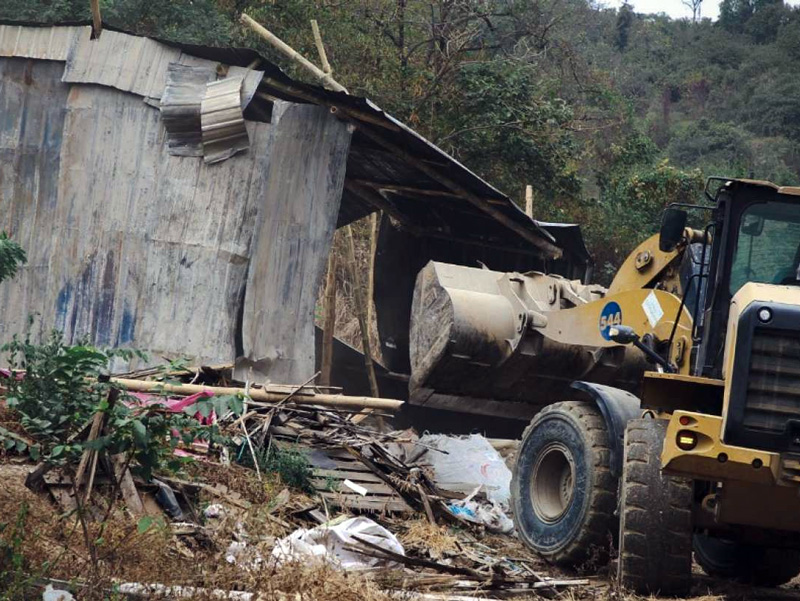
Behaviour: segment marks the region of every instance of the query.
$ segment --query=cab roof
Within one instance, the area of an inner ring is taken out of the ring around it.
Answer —
[[[730,185],[732,183],[739,183],[750,186],[766,187],[780,194],[800,196],[800,187],[794,186],[779,186],[767,180],[759,180],[743,178],[728,178],[726,185]]]

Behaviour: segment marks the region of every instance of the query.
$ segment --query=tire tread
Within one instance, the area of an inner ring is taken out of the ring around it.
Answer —
[[[685,596],[691,587],[692,501],[692,489],[690,481],[661,474],[660,453],[666,426],[664,420],[642,419],[629,422],[625,437],[622,484],[620,499],[620,521],[618,578],[621,585],[639,594],[658,594],[668,596]]]
[[[594,477],[589,494],[590,502],[585,519],[580,529],[570,543],[555,552],[546,554],[535,548],[527,539],[518,522],[517,527],[523,541],[531,548],[559,565],[569,567],[578,567],[589,559],[593,550],[598,549],[602,551],[608,549],[609,537],[617,498],[618,479],[611,474],[610,465],[610,452],[607,428],[604,419],[594,403],[579,401],[564,401],[547,406],[535,416],[524,432],[520,449],[540,423],[555,413],[567,414],[581,431],[593,456]],[[516,463],[512,473],[512,490],[516,489],[519,476]]]

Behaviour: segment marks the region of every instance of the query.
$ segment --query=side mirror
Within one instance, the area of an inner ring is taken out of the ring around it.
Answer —
[[[687,212],[681,209],[673,208],[667,208],[664,212],[661,225],[659,239],[659,250],[663,252],[670,252],[675,249],[682,239],[687,220]]]
[[[608,333],[611,340],[619,344],[630,344],[640,340],[634,329],[628,326],[617,325],[615,326],[611,326]]]
[[[743,217],[741,224],[741,232],[749,236],[760,236],[763,231],[765,221],[764,217],[752,214],[748,214]]]

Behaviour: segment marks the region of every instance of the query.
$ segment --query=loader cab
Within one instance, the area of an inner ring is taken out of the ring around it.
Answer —
[[[706,194],[715,201],[710,229],[713,233],[710,253],[704,314],[696,333],[700,343],[694,370],[696,375],[717,378],[722,378],[726,333],[732,297],[748,282],[779,285],[800,286],[800,188],[781,188],[770,183],[747,180],[709,180],[718,184],[712,192]]]

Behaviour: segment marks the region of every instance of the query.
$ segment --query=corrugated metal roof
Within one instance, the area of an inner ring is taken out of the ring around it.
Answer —
[[[17,25],[0,25],[0,56],[62,61],[66,61],[71,46],[80,35],[84,35],[88,38],[91,34],[91,26],[73,26],[40,28]]]
[[[151,39],[114,31],[104,31],[99,39],[92,39],[87,35],[78,35],[74,48],[69,53],[63,78],[64,82],[91,83],[106,85],[151,99],[160,99],[166,83],[166,74],[171,62],[191,66],[209,65],[209,61],[186,53],[178,48],[169,46]],[[224,70],[226,77],[243,78],[243,106],[247,105],[254,95],[263,76],[263,72],[229,64]],[[211,63],[215,69],[217,64]]]
[[[160,105],[161,115],[167,134],[170,153],[177,156],[203,156],[201,121],[201,105],[207,84],[214,79],[214,74],[207,68],[190,66],[174,63],[169,66],[165,88]]]
[[[0,24],[0,56],[62,61],[67,63],[63,76],[65,82],[100,84],[136,94],[147,99],[159,100],[165,87],[167,70],[170,63],[194,66],[207,66],[215,71],[221,66],[221,76],[243,78],[243,106],[247,106],[252,99],[263,76],[263,72],[236,65],[220,65],[218,61],[209,60],[184,52],[179,48],[147,38],[111,30],[104,31],[99,39],[91,40],[91,26],[61,26],[45,27],[26,25]]]
[[[215,163],[229,158],[235,154],[246,150],[249,146],[249,141],[241,106],[240,93],[242,85],[242,79],[235,77],[229,77],[223,80],[209,83],[206,88],[204,97],[201,104],[201,122],[203,149],[204,158],[206,163]]]
[[[259,86],[271,95],[301,103],[312,102],[337,109],[362,125],[365,132],[355,131],[348,166],[348,177],[363,167],[355,162],[373,152],[378,147],[363,134],[371,128],[397,148],[437,170],[439,174],[473,196],[469,201],[457,193],[446,200],[407,191],[395,195],[399,210],[412,210],[414,217],[427,227],[440,227],[442,219],[448,223],[442,234],[453,231],[462,237],[472,237],[481,242],[503,240],[506,246],[516,246],[530,253],[532,238],[539,238],[546,244],[553,242],[552,228],[546,228],[527,216],[512,200],[448,154],[367,99],[328,90],[293,80],[279,68],[251,50],[205,47],[128,35],[106,25],[99,41],[90,41],[87,29],[81,28],[74,51],[70,55],[65,81],[79,81],[109,85],[153,99],[161,98],[167,66],[171,62],[193,65],[201,61],[216,61],[230,65],[228,76],[242,74],[245,78],[245,97],[254,94],[262,73],[266,75]],[[453,191],[441,182],[433,181],[397,153],[390,152],[388,160],[383,160],[373,178],[380,181],[382,176],[396,183],[398,178],[409,187],[425,185],[426,189],[447,194]],[[346,189],[343,195],[339,226],[372,212],[376,208]],[[577,260],[584,260],[585,249],[579,235],[561,236],[559,242],[571,245],[567,250]],[[39,41],[28,43],[38,48],[45,46],[46,34],[31,32],[27,34]],[[260,65],[258,74],[247,69],[257,59]],[[265,102],[256,97],[257,105]]]

